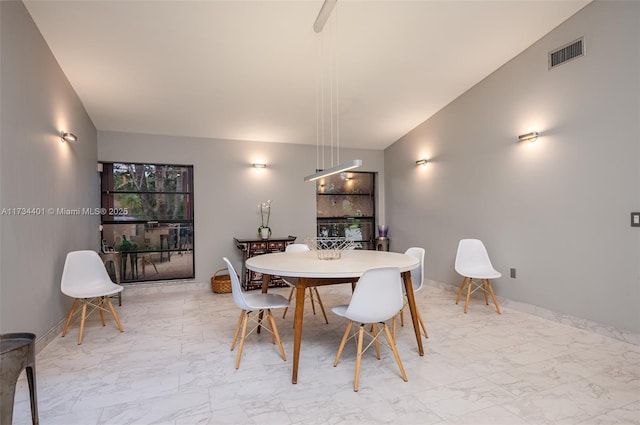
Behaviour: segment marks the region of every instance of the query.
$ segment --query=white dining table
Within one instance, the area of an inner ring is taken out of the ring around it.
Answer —
[[[307,288],[317,286],[345,283],[355,283],[366,270],[377,267],[397,267],[403,279],[417,343],[419,355],[424,355],[411,277],[411,270],[420,267],[419,260],[415,257],[400,253],[381,251],[359,250],[347,250],[342,252],[340,259],[330,260],[321,260],[315,251],[301,252],[283,252],[260,255],[247,259],[246,264],[247,269],[263,274],[263,281],[262,292],[267,293],[271,275],[297,278],[296,287],[296,304],[295,308],[292,383],[297,383],[304,310],[304,296]]]

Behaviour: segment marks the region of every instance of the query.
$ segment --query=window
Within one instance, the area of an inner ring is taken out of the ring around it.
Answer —
[[[182,165],[124,163],[104,163],[101,183],[102,229],[103,249],[122,252],[121,277],[122,282],[136,282],[154,280],[195,278],[194,249],[193,191],[193,166]]]

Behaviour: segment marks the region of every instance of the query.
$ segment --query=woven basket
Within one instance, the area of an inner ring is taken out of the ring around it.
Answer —
[[[232,285],[230,277],[226,268],[216,271],[211,279],[211,288],[214,293],[232,293]]]

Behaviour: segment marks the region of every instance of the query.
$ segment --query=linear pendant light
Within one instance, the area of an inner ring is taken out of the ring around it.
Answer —
[[[356,159],[349,162],[324,170],[319,171],[313,174],[309,175],[304,178],[304,181],[314,181],[323,177],[339,173],[353,169],[362,166],[362,160]]]
[[[316,173],[304,177],[304,181],[309,182],[328,176],[336,174],[362,166],[362,160],[357,159],[323,170],[317,170]],[[314,23],[314,31],[317,33],[321,33],[333,10],[336,4],[337,0],[325,0]],[[338,151],[337,156],[339,162],[339,141],[338,128],[339,126],[336,122],[336,147]],[[338,110],[338,105],[337,86],[336,87],[336,115]],[[324,150],[324,132],[322,137],[323,141],[323,152]],[[330,158],[333,166],[333,154]],[[337,75],[336,73],[335,84],[337,85]],[[332,150],[333,148],[333,134],[332,136]],[[323,154],[323,163],[324,161],[324,152]]]

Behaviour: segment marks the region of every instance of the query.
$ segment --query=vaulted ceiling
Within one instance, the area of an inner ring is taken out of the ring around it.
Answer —
[[[590,0],[451,1],[370,1],[340,0],[321,34],[313,32],[313,24],[322,5],[322,0],[144,1],[47,1],[25,1],[27,8],[99,130],[303,144],[339,143],[341,147],[384,149],[581,9]],[[331,127],[339,130],[331,139]]]

